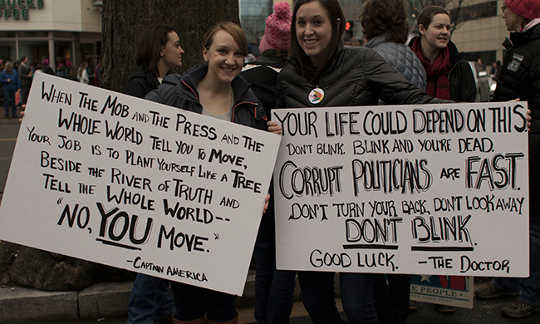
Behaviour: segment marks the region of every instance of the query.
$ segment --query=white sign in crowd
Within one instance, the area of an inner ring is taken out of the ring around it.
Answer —
[[[465,276],[528,276],[529,251],[528,236],[528,155],[525,102],[453,104],[410,106],[387,106],[274,110],[272,118],[282,122],[283,136],[274,173],[274,190],[276,202],[277,266],[282,269],[321,271],[456,275]]]
[[[0,222],[0,239],[172,280],[239,295],[242,293],[280,139],[277,135],[265,132],[102,89],[39,73],[34,78],[24,119],[21,125],[1,207]]]
[[[34,78],[26,112],[17,140],[0,212],[0,239],[184,283],[238,295],[242,294],[267,190],[274,169],[274,186],[278,268],[295,270],[526,277],[528,273],[528,154],[524,102],[503,103],[360,107],[275,110],[272,118],[282,123],[283,138],[265,132],[106,90],[38,73]]]

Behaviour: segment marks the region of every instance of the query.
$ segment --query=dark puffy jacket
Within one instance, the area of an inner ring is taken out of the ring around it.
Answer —
[[[507,49],[504,55],[501,71],[494,97],[495,101],[506,101],[518,98],[523,101],[527,101],[532,112],[533,122],[531,133],[540,133],[540,24],[539,24],[524,32],[514,32],[510,34],[510,38],[511,42],[505,42]]]
[[[389,63],[411,83],[425,92],[426,86],[426,73],[422,64],[414,52],[409,47],[404,44],[388,41],[386,40],[384,34],[370,39],[365,45],[365,47],[374,49],[378,54],[382,56],[385,61]]]
[[[278,95],[277,86],[277,77],[279,72],[285,63],[285,58],[276,51],[274,50],[267,50],[253,63],[246,65],[240,75],[248,82],[253,92],[263,105],[268,117],[270,116],[270,110],[276,107]]]
[[[287,53],[273,49],[265,51],[256,61],[245,66],[240,76],[248,82],[252,90],[264,107],[267,119],[271,119],[271,110],[276,107],[278,97],[277,82],[278,73],[285,63]],[[274,206],[274,198],[272,193],[270,198],[268,207],[261,220],[257,237],[256,246],[264,246],[272,243],[275,237]],[[273,182],[271,182],[269,192],[273,192]]]
[[[514,32],[510,34],[511,43],[506,41],[507,49],[504,55],[503,62],[494,97],[494,101],[506,101],[519,98],[522,101],[527,101],[529,109],[531,110],[533,119],[529,136],[529,177],[530,189],[529,194],[530,200],[530,208],[529,212],[531,222],[540,222],[538,200],[536,200],[538,190],[537,188],[540,184],[540,174],[536,162],[540,156],[540,24],[537,25],[523,32]]]
[[[176,74],[171,74],[166,77],[160,87],[150,92],[145,98],[149,100],[200,114],[203,108],[199,100],[199,95],[197,91],[197,85],[204,77],[208,70],[208,65],[199,65],[187,71],[184,75]],[[234,97],[234,103],[232,108],[231,121],[240,124],[261,129],[266,130],[265,114],[264,109],[250,89],[248,83],[238,76],[233,80],[232,85]]]
[[[156,76],[148,70],[143,68],[139,66],[134,73],[129,76],[128,82],[123,93],[140,98],[144,98],[151,90],[158,88],[160,84]]]
[[[319,106],[324,107],[347,106],[377,105],[379,98],[388,104],[418,104],[447,102],[443,100],[432,98],[411,84],[378,54],[374,50],[366,48],[344,48],[340,46],[329,63],[323,70],[317,80],[309,80],[297,72],[297,64],[294,60],[283,68],[278,78],[282,100],[281,105],[288,108],[295,107],[314,107]],[[308,95],[313,88],[321,88],[325,94],[323,100],[318,104],[313,104],[308,100]]]

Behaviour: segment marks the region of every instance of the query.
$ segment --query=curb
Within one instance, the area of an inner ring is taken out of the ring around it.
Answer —
[[[129,299],[132,287],[132,282],[113,282],[96,284],[80,291],[52,292],[19,287],[0,287],[0,324],[14,324],[27,323],[31,321],[49,321],[89,319],[97,319],[111,317],[126,316]],[[250,270],[246,282],[243,295],[237,299],[237,305],[242,307],[252,305],[255,300],[255,272]],[[295,296],[299,296],[299,289],[295,289]]]
[[[30,321],[43,320],[63,320],[78,319],[77,292],[48,292],[32,289],[16,287],[0,288],[0,323],[22,323]]]

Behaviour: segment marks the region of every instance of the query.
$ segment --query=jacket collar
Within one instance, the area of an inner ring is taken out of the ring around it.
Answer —
[[[540,22],[537,22],[536,24],[528,28],[527,30],[519,32],[514,32],[510,33],[510,39],[512,43],[512,44],[517,45],[530,42],[535,40],[540,39]]]
[[[344,47],[344,43],[341,39],[337,44],[336,48],[334,50],[331,54],[325,66],[318,74],[315,73],[315,69],[310,63],[307,67],[302,65],[300,57],[291,57],[290,61],[297,71],[305,78],[316,83],[318,83],[321,75],[325,75],[338,68],[343,60]],[[299,70],[303,68],[303,71]]]
[[[386,42],[386,36],[384,35],[379,35],[370,39],[364,46],[368,48],[373,48],[381,44]]]
[[[199,100],[199,96],[198,92],[197,87],[199,83],[206,75],[208,71],[208,64],[202,64],[193,67],[186,72],[183,76],[181,82],[183,86],[187,88],[192,97],[192,99]],[[232,80],[231,86],[233,90],[234,98],[234,105],[247,101],[253,103],[257,103],[258,101],[254,94],[250,90],[249,84],[240,76],[238,76]]]

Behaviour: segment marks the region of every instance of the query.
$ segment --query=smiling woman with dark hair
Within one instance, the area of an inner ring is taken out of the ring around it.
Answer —
[[[412,85],[377,53],[369,48],[345,48],[343,42],[345,19],[341,8],[337,0],[296,0],[294,8],[291,29],[291,52],[290,63],[283,68],[278,78],[282,98],[278,107],[294,108],[311,107],[333,107],[377,105],[381,100],[389,104],[412,104],[435,103],[440,101],[426,95],[423,91]],[[374,300],[375,283],[380,276],[376,274],[340,273],[342,303],[350,324],[372,324],[379,323]],[[334,291],[334,274],[329,272],[299,271],[299,279],[304,304],[315,324],[343,323],[335,306]]]

